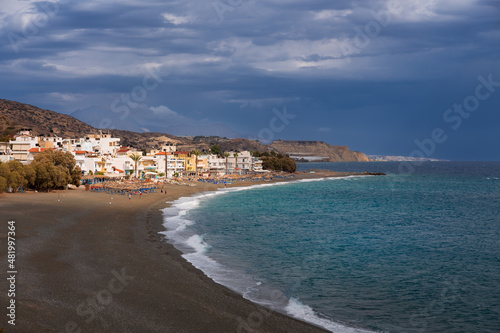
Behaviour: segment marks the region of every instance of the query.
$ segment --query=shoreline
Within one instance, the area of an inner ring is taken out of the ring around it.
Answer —
[[[183,253],[170,244],[159,232],[165,231],[162,210],[179,198],[216,190],[225,186],[209,184],[198,184],[194,186],[167,185],[168,194],[155,193],[129,199],[125,196],[86,192],[83,188],[49,193],[4,194],[0,196],[0,211],[5,212],[0,235],[0,243],[5,247],[6,223],[11,220],[16,221],[17,261],[18,268],[16,301],[17,307],[16,327],[1,322],[0,326],[10,332],[36,331],[40,332],[117,331],[129,332],[142,331],[183,332],[327,332],[321,328],[269,309],[248,300],[241,295],[215,282],[182,257]],[[226,187],[240,187],[311,178],[352,175],[352,173],[317,174],[298,174],[293,180],[274,180],[270,182],[236,183]],[[5,277],[1,285],[3,290],[8,290]],[[8,300],[2,300],[1,305],[6,310]],[[6,262],[6,254],[1,258]]]
[[[257,291],[253,288],[261,289],[260,278],[251,276],[211,257],[204,252],[211,245],[204,242],[203,236],[193,232],[191,227],[196,221],[183,218],[186,212],[197,208],[199,203],[217,196],[248,190],[292,184],[306,183],[319,181],[339,179],[347,179],[353,177],[366,177],[368,174],[358,174],[345,176],[293,179],[282,182],[272,182],[261,184],[251,184],[229,188],[220,188],[177,199],[168,207],[163,210],[165,232],[160,232],[166,235],[169,243],[182,252],[182,257],[216,283],[226,287],[240,295],[244,298],[269,309],[304,322],[317,326],[330,332],[373,332],[368,330],[344,325],[322,316],[314,311],[310,306],[295,299],[287,297],[281,290],[266,287],[266,293],[256,297],[249,296]]]

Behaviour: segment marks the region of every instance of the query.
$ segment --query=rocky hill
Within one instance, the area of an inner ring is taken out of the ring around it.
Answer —
[[[64,137],[79,137],[95,131],[93,127],[70,116],[62,114],[52,111],[43,109],[30,105],[8,100],[0,99],[0,133],[11,132],[15,132],[21,128],[30,128],[38,134],[47,136],[56,135]]]
[[[196,150],[207,150],[216,143],[224,151],[237,151],[250,150],[262,152],[271,151],[290,155],[296,159],[307,161],[348,162],[369,161],[364,153],[352,151],[346,146],[335,146],[319,141],[276,141],[270,145],[264,145],[257,141],[242,138],[232,139],[210,136],[181,137],[163,133],[141,133],[116,129],[110,130],[102,129],[103,132],[110,132],[113,136],[121,138],[121,144],[141,149],[158,148],[168,142],[176,144],[179,150],[191,151]],[[87,134],[98,133],[100,129],[95,128],[71,116],[13,101],[0,99],[0,139],[7,139],[20,128],[30,128],[37,134],[46,136],[57,135],[64,138],[75,137],[82,137]]]
[[[363,153],[355,151],[351,151],[348,146],[334,146],[321,141],[276,141],[269,146],[271,148],[279,152],[289,154],[290,156],[300,160],[301,159],[311,161],[345,162],[365,162],[369,161],[368,157]]]

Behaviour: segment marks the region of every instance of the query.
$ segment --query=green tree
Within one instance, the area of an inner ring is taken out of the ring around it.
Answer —
[[[4,192],[6,191],[8,187],[7,183],[7,179],[5,177],[1,176],[0,177],[0,192]]]
[[[297,167],[295,160],[292,159],[292,158],[285,156],[282,160],[282,166],[281,164],[282,171],[288,172],[292,173],[296,171]]]
[[[8,165],[8,163],[4,163],[0,162],[0,176],[5,177],[3,178],[8,178],[8,177],[10,173],[10,169]]]
[[[217,145],[216,144],[214,145],[210,148],[212,154],[220,156],[224,156],[223,155],[221,148]]]
[[[76,166],[71,172],[71,184],[76,186],[79,187],[80,185],[80,183],[82,172],[81,168],[78,166]]]
[[[32,165],[31,164],[29,165],[24,166],[24,170],[25,174],[24,176],[27,182],[27,183],[26,187],[29,188],[33,187],[36,177],[36,173]],[[78,179],[78,187],[80,183],[80,182]]]
[[[39,161],[37,162],[33,162],[32,165],[35,171],[36,176],[34,183],[34,188],[38,190],[45,190],[47,191],[52,188],[56,188],[56,184],[53,179],[59,178],[55,174],[57,170],[56,170],[54,165],[49,163],[45,161]]]
[[[296,162],[291,158],[286,156],[282,156],[282,158],[280,158],[276,156],[262,156],[261,158],[263,162],[263,168],[267,170],[272,170],[289,172],[291,173],[296,171],[297,165],[296,167]]]
[[[18,161],[10,161],[6,163],[0,163],[0,177],[4,178],[5,184],[5,188],[0,189],[0,193],[4,191],[9,187],[16,191],[21,187],[27,188],[32,185],[34,180],[35,174],[33,169],[30,165],[24,166]]]
[[[11,186],[16,192],[19,187],[27,188],[33,181],[34,176],[33,169],[29,166],[24,165],[18,161],[9,161],[7,164],[9,167],[11,173],[8,182],[8,186]]]
[[[79,185],[81,174],[81,169],[76,167],[76,161],[71,153],[58,151],[47,150],[37,155],[31,165],[34,171],[33,188],[40,190],[48,191],[52,189],[63,189],[68,184],[72,184]],[[30,173],[29,169],[25,169],[27,173],[28,183],[29,181]]]
[[[8,180],[8,186],[12,187],[15,193],[16,192],[18,188],[22,187],[26,182],[24,177],[17,171],[11,171]]]
[[[0,161],[0,192],[5,192],[7,189],[9,185],[8,182],[10,175],[10,169],[7,163],[1,163]]]

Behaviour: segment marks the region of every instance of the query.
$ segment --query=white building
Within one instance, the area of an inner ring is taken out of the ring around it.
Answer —
[[[115,155],[118,150],[119,150],[120,146],[120,138],[114,138],[109,134],[102,134],[102,132],[98,134],[90,134],[85,137],[85,141],[90,142],[95,145],[94,151],[100,152],[102,154],[106,154]]]
[[[242,174],[246,173],[250,171],[262,171],[262,162],[260,159],[253,157],[249,151],[243,151],[241,152],[237,152],[237,156],[235,158],[235,152],[227,152],[231,155],[228,158],[228,173],[233,173]]]
[[[259,172],[263,171],[263,161],[256,157],[254,157],[253,164],[253,171]]]
[[[11,153],[10,146],[9,142],[0,142],[0,162],[7,162],[13,159]]]
[[[205,155],[200,155],[199,158],[208,160],[208,167],[210,174],[215,175],[221,175],[225,174],[226,170],[226,159],[225,157],[221,157],[217,155],[211,154],[207,154]]]
[[[38,138],[38,146],[42,148],[52,148],[57,150],[68,151],[66,147],[64,145],[64,139],[60,137],[54,136],[50,137],[40,136]]]
[[[90,170],[93,173],[97,172],[96,167],[96,161],[101,159],[95,153],[84,151],[72,151],[71,153],[74,155],[77,167],[78,165],[82,171],[84,175],[89,174]]]
[[[114,138],[109,134],[104,134],[101,133],[97,134],[88,134],[83,138],[63,140],[62,146],[67,147],[68,151],[79,151],[98,152],[102,154],[106,154],[115,155],[120,148],[120,138]]]
[[[161,152],[156,154],[155,155],[156,167],[157,167],[156,171],[159,173],[165,173],[165,156],[167,159],[167,170],[166,174],[167,178],[173,178],[175,173],[182,175],[185,170],[185,160],[180,158],[176,158],[170,153]]]
[[[244,174],[248,172],[256,171],[259,172],[263,170],[262,164],[262,160],[256,157],[252,157],[254,156],[248,151],[237,152],[237,157],[234,156],[235,152],[227,152],[231,155],[228,158],[228,173]]]
[[[8,142],[11,148],[11,152],[12,158],[19,161],[24,164],[28,164],[28,154],[30,149],[33,148],[38,147],[38,137],[33,135],[30,130],[21,130],[15,137],[15,139]]]
[[[158,153],[165,152],[169,153],[173,153],[177,151],[177,148],[175,144],[170,142],[157,149],[151,149],[148,154],[149,155],[154,156]]]

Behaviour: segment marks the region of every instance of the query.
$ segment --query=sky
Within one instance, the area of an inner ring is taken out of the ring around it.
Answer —
[[[157,1],[153,0],[61,1],[48,2],[0,0],[0,97],[72,115],[96,127],[163,132],[178,135],[214,135],[255,139],[267,144],[275,140],[321,140],[334,145],[345,145],[368,154],[397,155],[456,160],[500,160],[500,2],[493,0],[307,0],[209,0]]]

